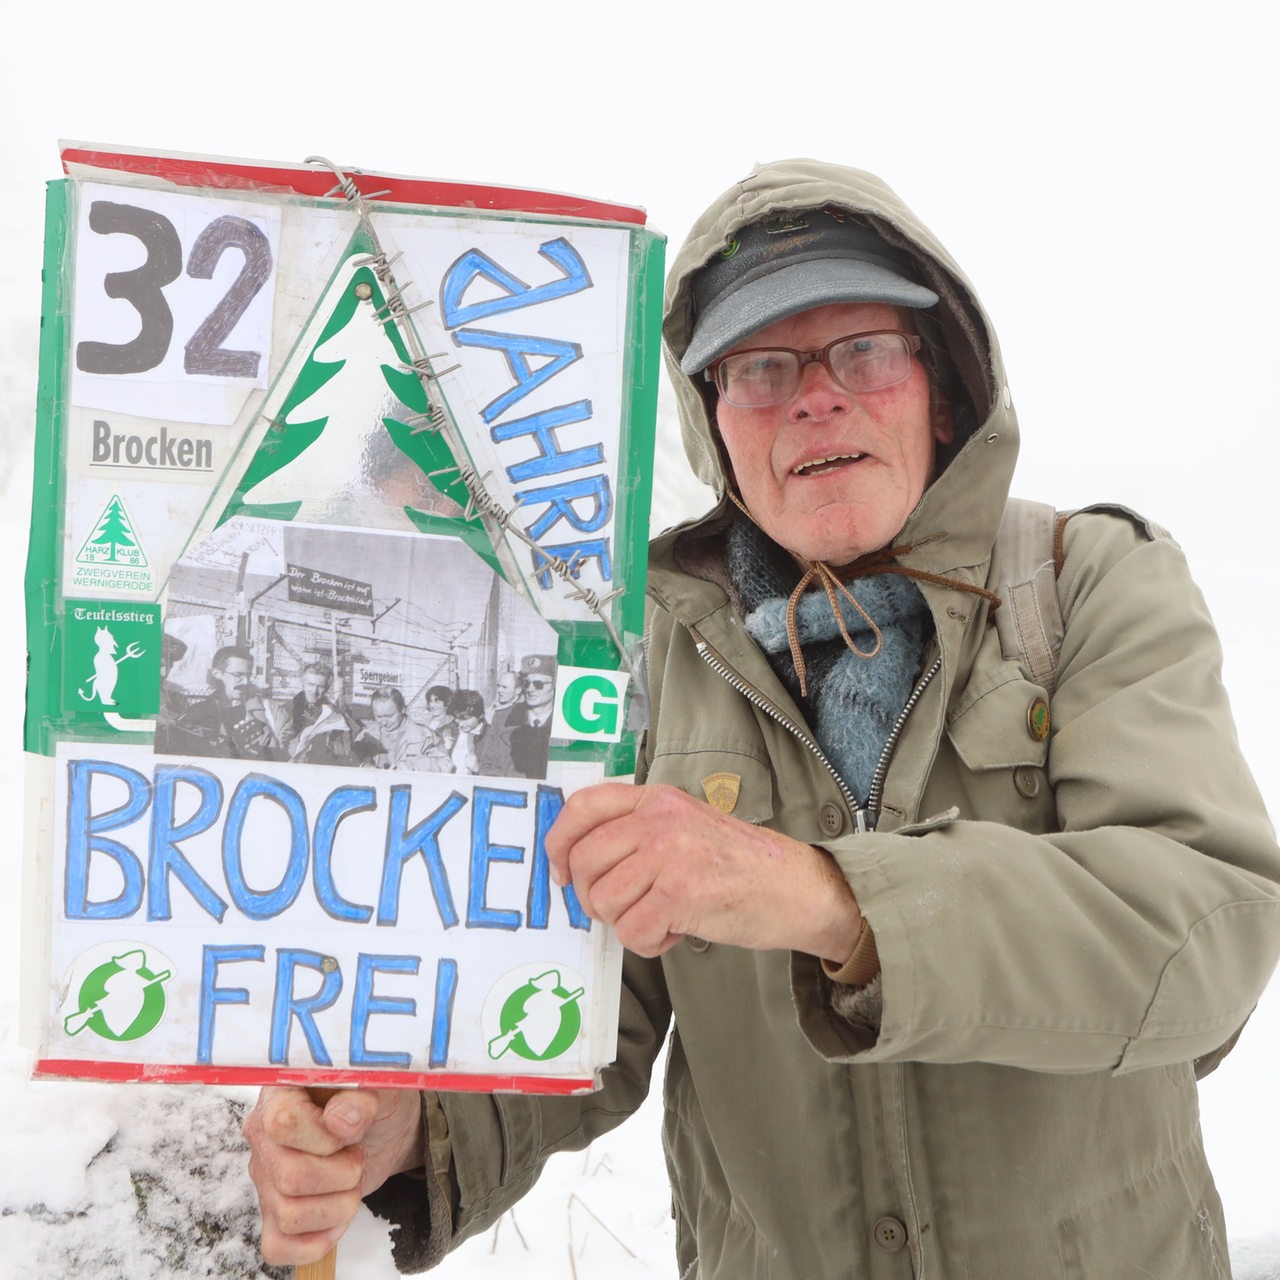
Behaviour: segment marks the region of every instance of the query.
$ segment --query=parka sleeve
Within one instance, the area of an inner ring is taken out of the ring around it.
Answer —
[[[1037,835],[943,799],[942,816],[895,831],[847,837],[828,843],[874,930],[881,960],[883,1006],[878,1035],[835,1014],[817,960],[795,956],[792,975],[802,1028],[816,1049],[831,1060],[957,1062],[980,1061],[1053,1072],[1127,1071],[1194,1060],[1228,1041],[1251,1012],[1280,955],[1280,852],[1262,800],[1242,758],[1220,674],[1222,652],[1206,607],[1176,543],[1158,531],[1137,530],[1127,519],[1089,514],[1068,523],[1067,559],[1058,587],[1066,622],[1046,766],[1055,795],[1059,830]]]
[[[593,1093],[568,1098],[511,1094],[443,1093],[436,1095],[445,1118],[452,1163],[447,1173],[453,1191],[452,1226],[439,1220],[449,1209],[428,1176],[399,1175],[368,1199],[371,1209],[392,1222],[395,1265],[403,1272],[418,1272],[441,1261],[444,1252],[491,1225],[534,1185],[548,1157],[558,1151],[584,1148],[637,1110],[647,1094],[652,1067],[663,1044],[671,1014],[660,962],[625,954],[616,1060],[601,1072],[601,1087]]]

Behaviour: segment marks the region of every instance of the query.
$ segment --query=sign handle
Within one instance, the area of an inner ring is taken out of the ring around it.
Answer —
[[[336,1246],[316,1262],[298,1265],[295,1269],[295,1280],[335,1280],[337,1252]],[[338,1090],[334,1088],[317,1086],[309,1089],[310,1098],[321,1109]]]

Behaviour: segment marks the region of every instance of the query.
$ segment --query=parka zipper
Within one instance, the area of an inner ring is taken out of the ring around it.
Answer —
[[[882,805],[884,784],[892,755],[907,720],[926,688],[941,668],[943,658],[939,652],[930,666],[921,676],[895,722],[879,758],[868,797],[868,809],[872,816],[872,830],[877,822]]]
[[[861,806],[852,790],[815,741],[757,688],[741,677],[726,661],[694,628],[688,629],[699,656],[713,671],[750,702],[792,734],[824,767],[840,790],[857,833],[873,832],[877,825],[885,778],[892,755],[907,719],[925,689],[941,667],[941,654],[921,677],[896,720],[879,758],[872,782],[867,806]]]

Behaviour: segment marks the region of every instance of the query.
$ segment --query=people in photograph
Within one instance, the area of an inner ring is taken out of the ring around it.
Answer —
[[[304,666],[300,674],[300,688],[281,708],[281,737],[290,759],[294,758],[306,745],[305,733],[325,718],[328,710],[332,705],[328,696],[332,678],[331,668],[319,663],[311,663]]]
[[[360,1196],[393,1224],[397,1267],[417,1274],[509,1212],[555,1152],[583,1147],[641,1107],[655,1072],[662,1081],[678,1275],[689,1280],[1201,1279],[1231,1275],[1226,1223],[1202,1139],[1196,1084],[1233,1046],[1280,956],[1280,847],[1242,752],[1221,678],[1222,647],[1181,549],[1159,525],[1117,504],[1046,516],[1038,533],[1008,501],[1021,431],[999,344],[975,288],[939,241],[879,177],[838,165],[793,159],[760,166],[730,186],[695,223],[667,278],[664,341],[691,467],[715,492],[714,509],[658,538],[650,549],[645,646],[650,715],[633,785],[607,781],[569,794],[544,843],[552,877],[626,947],[615,1061],[580,1098],[346,1089],[323,1110],[302,1089],[266,1091],[246,1123],[268,1258],[296,1262],[321,1257],[357,1212]],[[1069,348],[1046,352],[1075,415],[1108,418],[1108,380],[1147,378],[1126,351],[1126,333],[1156,299],[1140,275],[1064,281],[1056,245],[1026,259],[1050,307],[1056,290],[1093,288],[1095,319]],[[1113,423],[1117,437],[1143,440],[1155,466],[1168,443],[1159,421]],[[1262,378],[1267,357],[1235,335],[1240,376]],[[973,164],[977,216],[1001,216],[980,164]],[[1224,430],[1211,446],[1257,456],[1257,444]],[[1210,342],[1202,309],[1188,309],[1186,342]],[[1082,225],[1123,237],[1126,229],[1081,211]],[[1189,252],[1204,270],[1221,255]]]
[[[424,696],[425,713],[424,722],[435,737],[436,746],[446,754],[451,752],[458,733],[457,725],[450,713],[449,706],[454,692],[446,685],[435,685],[428,688]]]
[[[233,645],[220,648],[215,652],[208,674],[211,693],[187,705],[172,722],[165,736],[166,749],[184,754],[265,760],[282,758],[280,738],[271,706],[252,681],[253,659],[248,647]]]
[[[482,741],[488,730],[483,699],[478,691],[470,689],[460,689],[454,693],[448,708],[450,716],[456,723],[458,732],[451,754],[453,771],[460,775],[476,775],[479,771],[479,752]]]
[[[489,711],[488,717],[491,723],[496,714],[514,704],[520,697],[520,679],[516,672],[509,668],[504,668],[498,675],[495,686],[495,696]]]
[[[556,661],[551,655],[528,655],[521,659],[518,670],[519,690],[517,699],[507,706],[494,712],[489,729],[482,740],[478,756],[479,772],[484,776],[545,778],[549,747]]]
[[[375,691],[370,700],[372,720],[370,732],[376,741],[374,753],[365,761],[373,767],[384,769],[413,769],[418,765],[435,736],[424,724],[409,715],[403,695],[397,687],[387,687]]]
[[[552,655],[533,655],[522,658],[520,671],[522,683],[523,701],[511,708],[506,718],[504,730],[508,737],[515,777],[542,778],[546,776],[553,713],[556,661]]]

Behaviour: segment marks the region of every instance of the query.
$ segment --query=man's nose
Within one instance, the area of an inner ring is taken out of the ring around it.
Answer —
[[[816,360],[806,365],[802,371],[801,385],[788,404],[788,418],[793,421],[805,419],[823,420],[835,414],[848,411],[852,404],[852,395],[836,381],[824,363]]]

